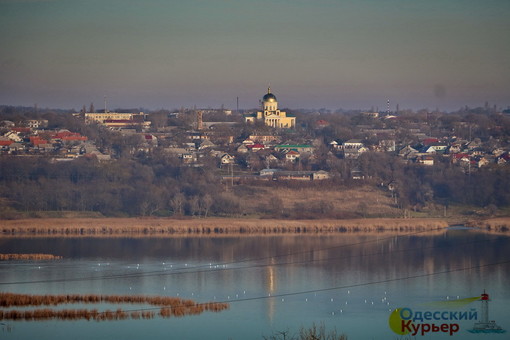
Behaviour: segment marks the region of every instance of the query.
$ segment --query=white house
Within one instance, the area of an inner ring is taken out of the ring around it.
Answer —
[[[14,131],[10,131],[3,135],[7,138],[15,142],[22,142],[23,139],[15,132]]]
[[[222,165],[229,164],[233,164],[235,160],[235,157],[226,153],[221,156],[220,161]]]

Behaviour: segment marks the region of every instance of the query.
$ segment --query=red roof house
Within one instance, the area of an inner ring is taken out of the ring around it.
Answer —
[[[246,145],[246,147],[250,150],[255,152],[261,150],[265,149],[265,147],[264,145],[259,143],[256,143],[252,145]]]
[[[0,146],[8,146],[15,142],[10,139],[2,137],[0,137]]]

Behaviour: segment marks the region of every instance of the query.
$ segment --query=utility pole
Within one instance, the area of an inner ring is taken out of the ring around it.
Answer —
[[[233,173],[234,175],[233,169],[233,165],[234,164],[230,163],[231,175],[231,186],[233,191],[234,182],[234,178]]]

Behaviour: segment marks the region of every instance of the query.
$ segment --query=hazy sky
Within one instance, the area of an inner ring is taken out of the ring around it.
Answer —
[[[457,109],[463,105],[482,106],[485,101],[506,108],[510,103],[510,0],[171,0],[0,0],[0,104],[81,109],[93,101],[97,109],[103,107],[103,97],[107,95],[109,108],[123,107],[174,108],[186,106],[235,108],[238,96],[241,108],[254,108],[265,93],[269,82],[281,106],[291,108],[367,108],[379,106],[382,111],[390,98],[392,109],[398,102],[401,108]]]

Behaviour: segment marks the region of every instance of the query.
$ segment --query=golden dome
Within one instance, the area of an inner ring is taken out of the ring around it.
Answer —
[[[276,102],[277,100],[274,94],[271,93],[270,87],[268,88],[268,92],[267,94],[263,96],[263,102]]]

